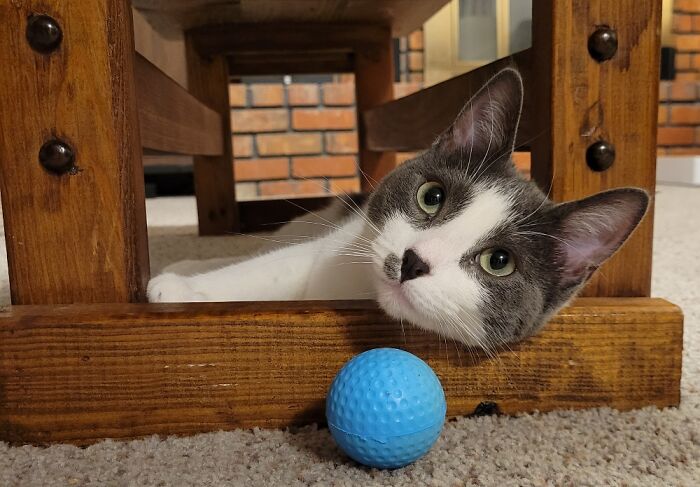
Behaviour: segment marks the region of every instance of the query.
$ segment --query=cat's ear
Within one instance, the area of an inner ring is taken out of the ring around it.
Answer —
[[[557,205],[553,210],[559,223],[559,228],[555,243],[558,261],[561,267],[562,276],[561,285],[565,287],[577,286],[582,283],[625,242],[644,216],[649,203],[649,196],[644,190],[633,188],[622,188],[599,193],[583,199]]]
[[[450,128],[445,131],[435,142],[434,148],[441,153],[446,154],[457,153],[471,155],[472,160],[478,158],[484,160],[493,156],[510,154],[513,149],[523,103],[523,85],[521,76],[515,69],[507,68],[498,73],[478,91],[463,108]]]

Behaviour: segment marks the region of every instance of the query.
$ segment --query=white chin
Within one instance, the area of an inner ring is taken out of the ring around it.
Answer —
[[[481,347],[480,342],[469,333],[465,332],[461,333],[454,331],[439,318],[430,313],[424,312],[411,302],[409,298],[392,286],[383,282],[378,285],[377,300],[379,305],[388,315],[397,320],[409,323],[422,329],[435,333],[441,337],[446,336],[470,346]]]

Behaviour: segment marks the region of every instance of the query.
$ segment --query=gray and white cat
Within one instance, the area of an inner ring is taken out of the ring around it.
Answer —
[[[576,294],[593,272],[624,243],[646,212],[649,197],[642,189],[624,188],[608,191],[577,201],[554,205],[535,184],[520,177],[511,160],[524,94],[520,76],[515,70],[505,69],[492,78],[465,106],[452,126],[426,152],[396,168],[381,181],[362,208],[346,201],[350,215],[337,224],[319,222],[330,229],[320,237],[278,249],[220,269],[187,277],[166,272],[150,281],[147,294],[152,302],[337,299],[375,299],[388,315],[474,346],[488,347],[514,342],[532,335]]]

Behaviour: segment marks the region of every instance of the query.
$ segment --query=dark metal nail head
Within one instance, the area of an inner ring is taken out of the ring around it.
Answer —
[[[63,36],[62,30],[58,22],[53,18],[47,15],[33,15],[29,18],[26,30],[26,38],[31,47],[36,51],[45,54],[49,53],[55,50],[60,46]]]
[[[74,166],[75,156],[73,149],[66,143],[60,140],[53,139],[48,141],[43,144],[39,152],[39,160],[42,166],[49,171],[55,174],[63,174],[72,170]]]
[[[599,62],[602,62],[611,59],[616,53],[618,46],[618,40],[616,31],[609,27],[600,27],[589,36],[588,43],[588,51],[592,58]]]
[[[604,171],[611,167],[615,159],[616,154],[614,146],[610,143],[606,141],[598,141],[589,146],[586,151],[586,161],[590,169],[599,172]]]
[[[478,404],[474,411],[472,415],[475,416],[489,416],[493,415],[500,414],[500,410],[497,403],[490,401],[483,401]]]

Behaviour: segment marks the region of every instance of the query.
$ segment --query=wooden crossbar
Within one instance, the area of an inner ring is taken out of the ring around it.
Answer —
[[[363,350],[387,346],[403,348],[425,359],[439,375],[446,393],[449,416],[471,414],[482,401],[493,401],[502,413],[606,406],[623,410],[651,405],[661,407],[679,404],[683,315],[676,306],[656,298],[585,298],[562,311],[538,336],[498,353],[495,358],[438,337],[392,321],[369,302],[206,303],[167,305],[125,304],[8,307],[0,312],[0,440],[16,443],[70,442],[83,445],[105,437],[129,438],[152,434],[184,434],[252,426],[278,427],[322,421],[327,387],[344,362]]]

